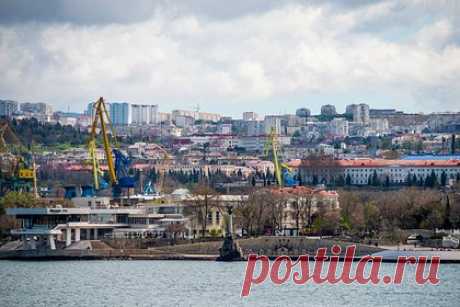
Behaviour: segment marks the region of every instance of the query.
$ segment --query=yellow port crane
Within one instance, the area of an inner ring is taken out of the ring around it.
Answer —
[[[274,128],[272,127],[264,147],[264,153],[268,158],[271,151],[272,155],[272,159],[274,164],[275,177],[277,181],[278,186],[282,187],[283,185],[282,177],[281,172],[281,165],[278,158],[279,146],[278,137],[277,139],[277,134]]]
[[[108,171],[111,184],[114,185],[118,184],[112,152],[112,150],[109,139],[108,126],[110,126],[111,136],[116,147],[116,135],[107,110],[103,97],[100,97],[93,105],[93,113],[91,131],[90,137],[88,145],[90,157],[92,163],[92,167],[94,187],[97,191],[100,187],[99,176],[102,175],[96,153],[96,145],[98,125],[100,122],[100,128],[103,141],[104,149],[108,167]]]
[[[8,152],[11,156],[8,158],[11,166],[8,172],[10,187],[19,186],[25,182],[32,182],[32,190],[35,198],[38,198],[37,180],[35,159],[32,154],[32,167],[26,167],[26,162],[23,155],[24,153],[24,148],[21,142],[9,125],[8,122],[0,123],[0,153],[4,154]]]

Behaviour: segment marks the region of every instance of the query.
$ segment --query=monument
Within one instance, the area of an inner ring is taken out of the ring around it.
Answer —
[[[226,226],[226,233],[222,247],[219,250],[220,256],[215,260],[220,261],[238,261],[243,260],[242,254],[237,244],[233,239],[233,209],[231,205],[227,207],[228,218],[228,222]]]

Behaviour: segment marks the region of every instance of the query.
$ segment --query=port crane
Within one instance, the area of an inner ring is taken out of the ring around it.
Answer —
[[[133,188],[135,179],[132,177],[128,176],[128,172],[130,161],[120,150],[116,138],[116,133],[111,121],[104,99],[101,96],[93,105],[93,112],[90,138],[88,143],[89,155],[92,166],[92,170],[94,189],[98,190],[108,187],[107,183],[101,179],[103,174],[103,173],[100,167],[97,155],[97,139],[99,127],[100,124],[100,132],[102,139],[105,155],[107,161],[108,175],[112,189],[113,195],[116,197],[120,197],[122,188]]]
[[[0,123],[0,152],[2,155],[2,165],[6,167],[0,171],[6,175],[6,176],[0,180],[1,186],[0,193],[4,193],[4,190],[23,191],[32,191],[35,197],[38,198],[36,167],[35,161],[33,155],[27,154],[21,142],[9,125],[8,122]]]
[[[279,187],[284,187],[282,186],[291,187],[298,184],[294,178],[293,171],[287,164],[279,162],[279,153],[280,147],[278,137],[275,129],[272,127],[271,129],[264,147],[264,152],[265,156],[270,159],[270,152],[271,154],[271,158],[273,162],[275,175],[276,180]]]

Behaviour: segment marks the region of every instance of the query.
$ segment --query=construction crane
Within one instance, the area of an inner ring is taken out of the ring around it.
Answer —
[[[286,186],[289,187],[295,186],[297,183],[294,178],[293,171],[288,165],[279,161],[279,152],[280,148],[278,139],[277,134],[274,128],[272,127],[265,145],[264,149],[264,153],[267,158],[270,158],[270,153],[271,151],[271,156],[274,166],[275,177],[278,185],[280,187]]]
[[[114,138],[116,142],[115,132],[111,123],[109,115],[103,97],[100,97],[93,105],[93,114],[90,138],[88,144],[90,159],[92,163],[93,181],[95,190],[99,190],[101,187],[99,177],[103,174],[100,167],[97,157],[96,145],[98,124],[100,123],[104,149],[108,167],[108,171],[111,184],[114,185],[118,184],[115,169],[109,137],[107,123],[110,125],[112,138]]]
[[[105,103],[103,97],[100,97],[93,105],[93,113],[91,131],[89,142],[88,141],[89,154],[92,166],[93,181],[95,191],[105,187],[105,183],[100,180],[102,173],[97,156],[97,138],[99,125],[100,123],[100,133],[102,137],[105,155],[107,161],[108,173],[113,195],[117,197],[121,195],[121,188],[134,188],[134,179],[128,176],[128,172],[130,161],[118,148],[115,130],[113,126]],[[112,149],[111,143],[114,145]]]
[[[21,142],[9,125],[9,122],[0,123],[0,152],[5,159],[6,164],[9,165],[8,170],[6,170],[6,178],[2,181],[2,186],[6,186],[7,189],[12,190],[22,191],[31,189],[35,197],[38,198],[36,166],[33,154],[29,160],[25,158],[26,154],[23,146]]]
[[[272,127],[268,136],[264,149],[264,154],[269,158],[270,151],[272,153],[271,157],[273,161],[274,165],[275,178],[276,178],[278,186],[283,186],[283,183],[281,173],[281,168],[279,160],[278,161],[279,144],[276,132],[274,128]]]

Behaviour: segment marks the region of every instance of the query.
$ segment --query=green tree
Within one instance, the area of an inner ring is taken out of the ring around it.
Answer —
[[[447,175],[445,171],[444,170],[441,174],[441,178],[440,180],[441,182],[441,186],[444,186],[442,187],[446,186],[447,182]]]

